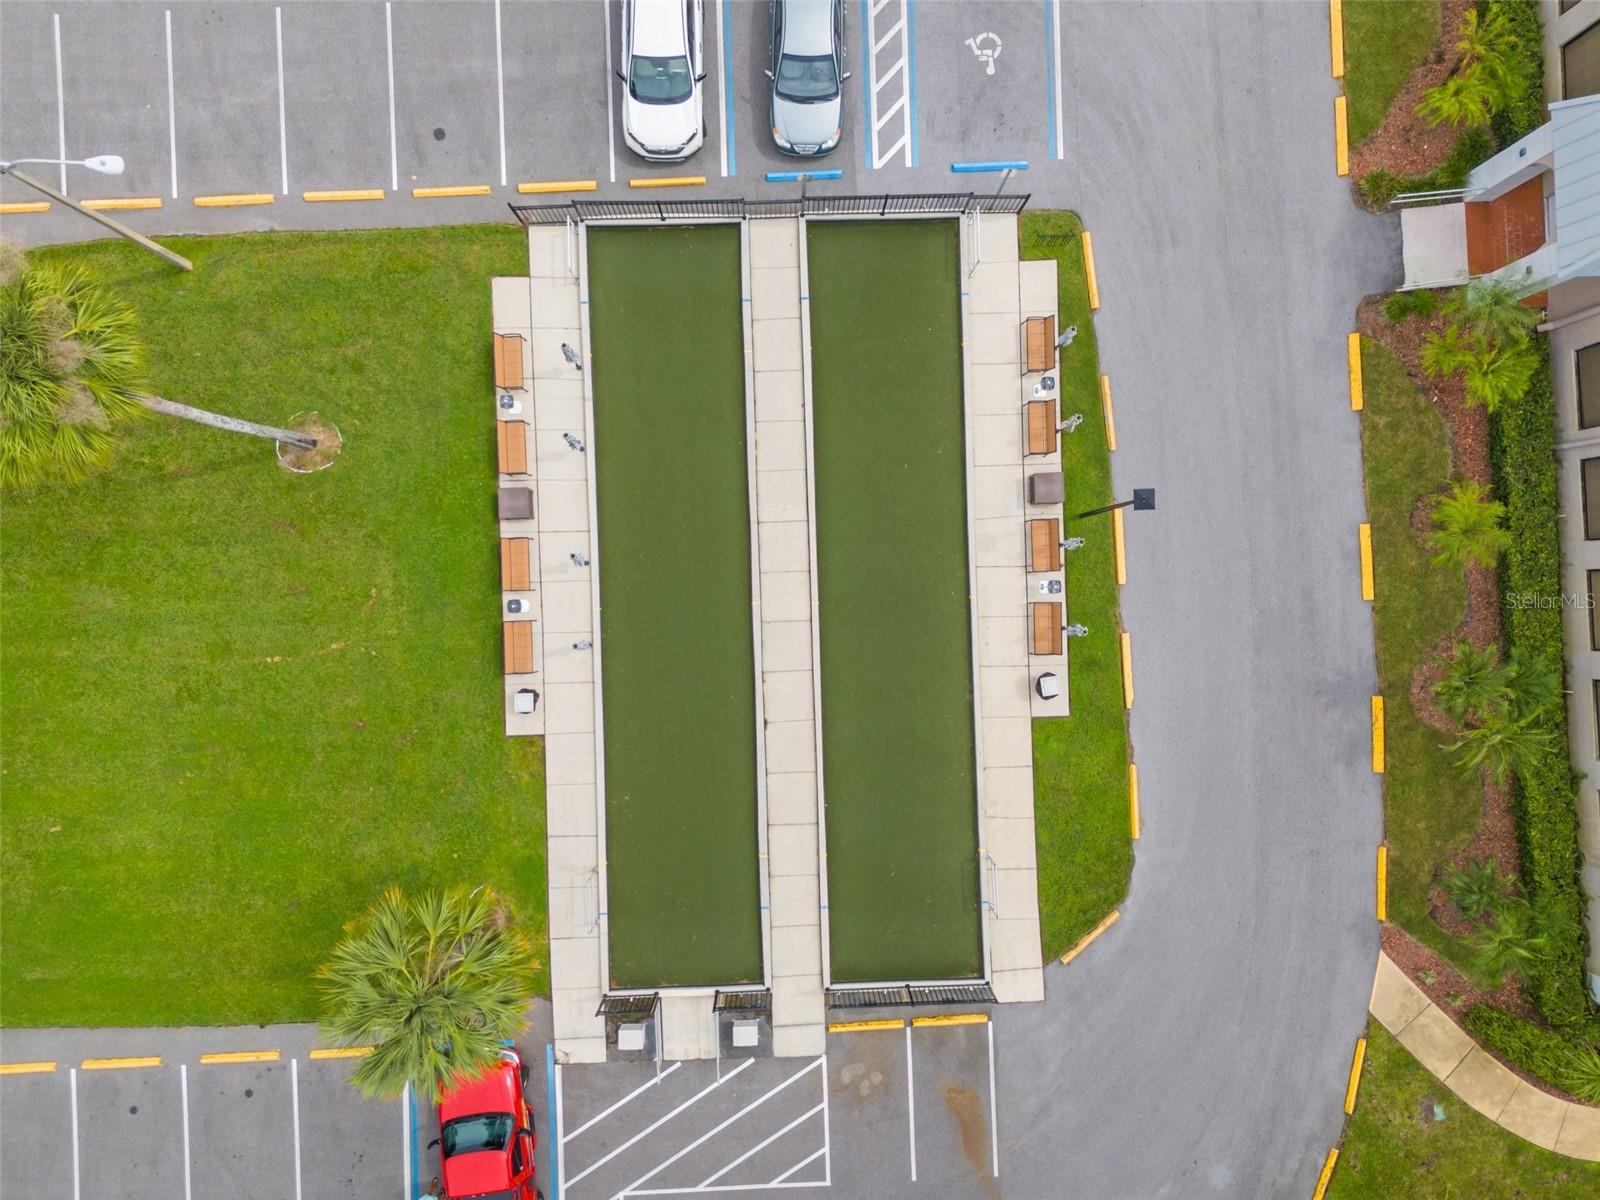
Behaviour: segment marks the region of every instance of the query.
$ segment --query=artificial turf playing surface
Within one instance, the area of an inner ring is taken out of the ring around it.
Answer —
[[[606,836],[611,986],[633,987],[743,983],[761,979],[749,498],[743,364],[739,229],[734,225],[590,231],[588,258],[596,427],[605,736]]]
[[[824,771],[828,856],[829,952],[835,981],[973,978],[982,972],[978,879],[957,230],[953,221],[814,223],[808,231]]]

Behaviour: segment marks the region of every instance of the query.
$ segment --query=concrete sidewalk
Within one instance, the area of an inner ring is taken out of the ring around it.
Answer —
[[[1600,1162],[1600,1109],[1564,1100],[1530,1085],[1489,1054],[1426,996],[1386,954],[1380,953],[1369,1011],[1424,1066],[1466,1104],[1505,1129],[1541,1147],[1577,1159]]]

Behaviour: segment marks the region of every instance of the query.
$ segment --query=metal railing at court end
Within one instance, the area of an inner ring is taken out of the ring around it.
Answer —
[[[547,205],[508,205],[513,213],[524,226],[579,222],[628,221],[732,221],[768,218],[863,216],[961,216],[978,213],[1018,214],[1026,207],[1029,194],[982,195],[971,193],[932,193],[895,195],[823,196],[768,200],[727,199],[571,201]]]

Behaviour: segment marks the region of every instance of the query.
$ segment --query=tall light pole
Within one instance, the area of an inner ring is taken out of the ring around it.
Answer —
[[[132,241],[185,271],[194,269],[190,261],[100,212],[88,208],[30,175],[16,169],[18,164],[65,165],[83,166],[96,172],[113,176],[122,174],[125,164],[121,155],[102,155],[79,160],[45,159],[0,160],[0,174],[8,174],[19,182],[76,211]]]
[[[1076,514],[1080,519],[1131,506],[1136,511],[1146,511],[1155,509],[1155,489],[1134,489],[1132,499],[1102,506]]]

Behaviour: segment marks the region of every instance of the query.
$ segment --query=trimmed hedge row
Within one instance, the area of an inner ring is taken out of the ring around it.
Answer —
[[[1574,1043],[1561,1035],[1517,1016],[1486,1004],[1476,1004],[1462,1014],[1462,1026],[1491,1052],[1555,1087],[1571,1092],[1570,1068]]]
[[[1515,142],[1544,123],[1542,30],[1536,0],[1479,0],[1480,20],[1489,8],[1498,12],[1518,41],[1518,46],[1507,58],[1513,93],[1505,106],[1492,117],[1492,126],[1502,146]]]
[[[1545,718],[1554,748],[1517,772],[1513,803],[1518,827],[1524,890],[1548,917],[1549,955],[1530,968],[1527,983],[1532,1000],[1550,1025],[1570,1036],[1600,1041],[1600,1013],[1585,990],[1586,934],[1579,878],[1581,859],[1577,827],[1576,782],[1568,756],[1565,708],[1563,703]],[[1501,564],[1506,647],[1555,663],[1565,663],[1560,607],[1512,606],[1509,599],[1522,594],[1559,595],[1561,589],[1553,390],[1547,358],[1524,396],[1502,404],[1489,423],[1497,497],[1504,503],[1511,544]]]

